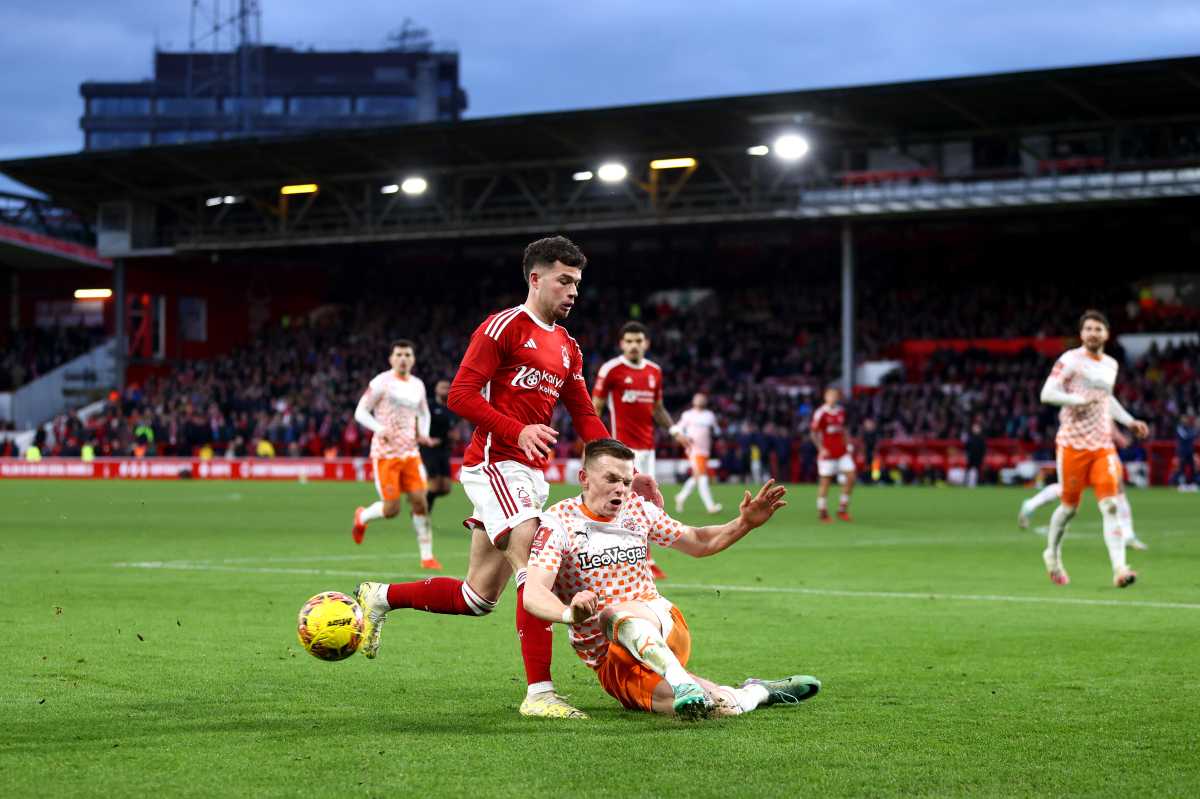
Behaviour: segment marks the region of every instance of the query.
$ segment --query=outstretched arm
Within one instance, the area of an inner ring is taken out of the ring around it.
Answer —
[[[725,524],[686,529],[683,535],[671,545],[675,548],[694,557],[707,557],[722,551],[735,543],[752,530],[765,524],[775,512],[788,504],[783,499],[787,488],[776,484],[773,479],[767,481],[753,498],[747,489],[739,508],[739,517]]]

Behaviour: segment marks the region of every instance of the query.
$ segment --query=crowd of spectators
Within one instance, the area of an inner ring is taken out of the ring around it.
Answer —
[[[102,328],[61,326],[48,328],[36,327],[14,331],[0,331],[0,391],[14,390],[100,345],[106,335]]]
[[[68,453],[90,440],[99,454],[333,456],[366,455],[369,434],[353,421],[353,408],[371,376],[385,369],[389,342],[402,336],[417,342],[417,372],[431,389],[435,379],[452,376],[472,330],[490,311],[523,301],[524,288],[509,264],[475,264],[448,287],[446,270],[424,269],[402,273],[385,266],[364,270],[361,283],[376,287],[368,299],[357,288],[302,317],[277,320],[241,350],[211,360],[182,363],[130,386],[85,424],[63,417],[49,447]],[[747,474],[758,460],[785,471],[799,458],[802,475],[816,459],[807,424],[824,388],[840,375],[840,295],[833,272],[797,283],[795,261],[784,257],[756,267],[750,282],[741,269],[714,269],[701,284],[686,257],[657,259],[640,286],[600,270],[586,270],[581,303],[566,325],[584,349],[589,383],[602,362],[616,354],[617,329],[629,318],[641,319],[652,329],[650,357],[665,367],[667,408],[677,416],[697,389],[707,392],[726,432],[719,446],[733,468]],[[1053,359],[1029,350],[1008,357],[971,349],[938,351],[917,367],[892,373],[877,389],[861,392],[847,402],[852,433],[859,434],[868,418],[880,439],[960,438],[977,422],[986,436],[1019,439],[1051,451],[1058,413],[1037,398]],[[1069,336],[1079,308],[1094,304],[1109,313],[1117,333],[1147,325],[1145,308],[1129,303],[1130,288],[1075,295],[1050,286],[1028,291],[968,279],[921,282],[922,272],[889,274],[866,267],[856,314],[861,360],[895,357],[899,342],[913,338]],[[1195,346],[1152,352],[1136,363],[1123,363],[1118,395],[1134,414],[1150,422],[1154,436],[1169,439],[1180,420],[1200,412]],[[561,405],[552,423],[567,432],[559,442],[564,455],[576,445]],[[1187,312],[1149,322],[1153,330],[1168,330],[1195,320]],[[681,286],[698,289],[683,303],[659,292]],[[672,451],[668,436],[662,437],[664,456]]]

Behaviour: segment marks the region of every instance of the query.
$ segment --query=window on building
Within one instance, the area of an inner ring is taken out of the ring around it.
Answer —
[[[225,97],[222,102],[223,111],[228,114],[240,114],[244,111],[254,114],[273,115],[279,115],[284,113],[284,97],[245,98],[241,97]]]
[[[303,96],[301,97],[291,97],[289,101],[289,113],[293,115],[308,116],[330,116],[347,115],[351,113],[351,98],[347,96]]]
[[[199,116],[214,115],[216,111],[216,98],[159,97],[156,101],[156,113],[161,116]]]
[[[150,144],[150,131],[93,131],[88,134],[88,148],[93,149],[115,149],[145,146]]]
[[[190,142],[215,141],[218,137],[217,131],[209,130],[166,130],[155,133],[154,139],[156,144],[176,144]]]
[[[388,67],[376,67],[374,71],[374,78],[375,82],[384,83],[391,83],[404,82],[410,80],[412,76],[411,70],[407,67],[386,66]]]
[[[416,101],[415,97],[399,96],[359,96],[356,101],[356,112],[361,115],[372,116],[387,116],[407,118],[414,117],[416,110]]]
[[[144,116],[150,114],[150,99],[145,97],[91,97],[88,102],[89,114],[96,116]]]

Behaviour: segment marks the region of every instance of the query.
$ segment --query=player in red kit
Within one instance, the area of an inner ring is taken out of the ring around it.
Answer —
[[[622,355],[605,362],[600,368],[593,386],[593,401],[597,414],[602,416],[607,408],[609,415],[609,424],[613,437],[634,451],[634,468],[641,474],[655,475],[655,425],[668,430],[675,424],[663,403],[663,372],[658,364],[644,357],[650,343],[647,327],[632,320],[621,327],[619,342]],[[651,556],[646,560],[655,579],[665,579],[666,575]],[[691,443],[681,434],[675,434],[676,439],[688,452]]]
[[[815,411],[810,426],[819,446],[818,459],[819,484],[817,502],[818,517],[821,522],[831,522],[827,507],[827,495],[831,484],[840,472],[843,480],[837,515],[843,521],[850,522],[849,504],[856,477],[856,468],[847,439],[845,409],[840,405],[841,391],[835,387],[830,387],[824,393],[824,404]]]
[[[518,594],[516,623],[529,686],[519,712],[527,716],[587,718],[555,693],[550,670],[552,643],[551,628],[524,610],[522,594],[530,549],[549,490],[542,471],[550,464],[558,432],[548,425],[557,402],[562,399],[581,438],[585,441],[610,437],[592,405],[582,373],[583,357],[577,342],[557,323],[567,318],[575,303],[586,259],[577,246],[561,235],[532,242],[526,249],[522,268],[529,289],[525,303],[490,315],[474,332],[449,392],[449,410],[477,425],[464,456],[460,480],[473,505],[473,515],[463,523],[473,534],[467,579],[431,578],[421,582],[394,584],[362,582],[355,591],[366,618],[364,655],[373,659],[378,653],[382,625],[391,609],[408,608],[446,614],[482,616],[492,612],[509,578],[515,574]]]

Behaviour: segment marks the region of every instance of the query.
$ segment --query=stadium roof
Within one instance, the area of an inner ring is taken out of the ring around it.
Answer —
[[[818,137],[830,136],[842,144],[914,138],[941,139],[1005,130],[1063,130],[1148,121],[1200,120],[1200,56],[1157,60],[743,96],[537,114],[288,137],[99,151],[0,162],[0,171],[83,213],[108,200],[182,196],[239,184],[304,181],[327,175],[401,174],[408,169],[447,169],[558,162],[584,165],[610,155],[653,155],[740,148],[762,143],[781,128],[800,125]]]

